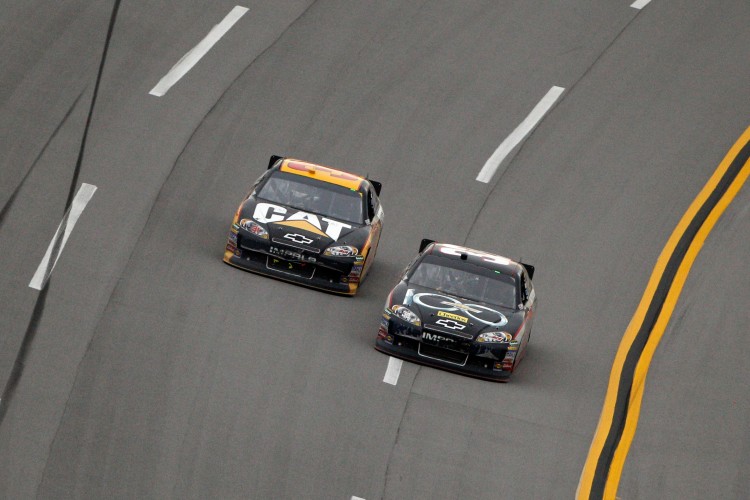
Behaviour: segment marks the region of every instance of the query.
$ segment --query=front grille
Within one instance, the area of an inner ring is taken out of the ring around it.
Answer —
[[[316,266],[305,263],[301,263],[283,260],[269,255],[267,256],[266,267],[275,271],[307,279],[311,279],[315,273]]]
[[[456,338],[455,333],[447,334],[445,332],[434,329],[428,327],[424,327],[423,332],[423,341],[431,345],[458,352],[465,354],[469,353],[471,346],[471,342],[463,338]],[[427,336],[433,335],[442,339],[438,340],[430,340]]]
[[[428,358],[446,362],[460,366],[464,366],[468,359],[468,354],[466,354],[443,348],[422,343],[419,343],[418,350],[418,355]]]
[[[434,323],[425,324],[425,330],[437,333],[441,335],[448,334],[454,336],[460,337],[464,339],[472,340],[474,336],[472,333],[466,332],[456,328],[451,328],[438,324]]]

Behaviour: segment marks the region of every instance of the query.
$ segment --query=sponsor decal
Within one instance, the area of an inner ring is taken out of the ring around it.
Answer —
[[[291,233],[287,233],[282,237],[298,244],[308,245],[314,241],[313,239],[300,234]]]
[[[237,242],[237,235],[234,233],[230,232],[228,239],[231,243],[236,244]]]
[[[480,304],[465,304],[455,298],[439,294],[425,292],[414,294],[412,300],[419,305],[429,309],[434,309],[449,312],[460,310],[473,319],[487,325],[498,328],[503,326],[508,323],[507,317],[500,312],[496,310]]]
[[[441,342],[454,343],[456,342],[452,339],[448,338],[435,334],[430,333],[425,331],[422,335],[422,339],[434,342]]]
[[[266,223],[286,221],[305,221],[321,231],[334,240],[338,239],[341,233],[342,229],[353,227],[351,225],[332,219],[326,217],[322,217],[302,211],[297,211],[290,214],[286,207],[264,202],[261,202],[256,205],[253,216],[255,220],[261,223]],[[322,222],[327,223],[324,230],[322,226]]]
[[[359,255],[355,257],[355,260],[359,262],[362,261],[364,261],[365,257],[360,255]]]
[[[445,328],[452,330],[463,330],[466,326],[451,319],[439,319],[435,324],[439,325]]]
[[[230,229],[231,231],[236,233],[239,230],[240,226],[238,224],[234,223],[233,222],[231,229]]]
[[[271,246],[268,251],[272,254],[280,256],[287,260],[303,260],[304,256],[300,253],[289,250],[288,249]],[[276,260],[274,258],[274,263]]]
[[[443,311],[438,311],[436,315],[443,318],[447,318],[465,323],[469,322],[467,317]]]

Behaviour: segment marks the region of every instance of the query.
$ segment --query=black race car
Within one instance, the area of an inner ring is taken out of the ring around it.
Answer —
[[[382,230],[383,212],[379,199],[381,184],[350,173],[311,163],[273,155],[270,159],[267,171],[259,178],[234,215],[223,257],[224,262],[236,267],[304,285],[347,295],[354,295],[373,262]]]
[[[386,301],[375,345],[376,349],[396,357],[485,379],[506,381],[524,356],[530,336],[536,305],[536,297],[532,282],[535,267],[492,254],[460,246],[423,240],[418,255],[406,269],[400,281],[390,293]]]

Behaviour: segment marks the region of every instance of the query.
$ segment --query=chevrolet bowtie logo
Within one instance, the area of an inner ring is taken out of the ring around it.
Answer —
[[[300,244],[304,244],[306,245],[312,243],[314,240],[305,236],[300,234],[289,233],[282,236],[286,239],[290,240],[295,243]]]
[[[441,319],[437,321],[436,320],[436,324],[448,329],[453,330],[463,330],[466,326],[462,324],[450,319]]]

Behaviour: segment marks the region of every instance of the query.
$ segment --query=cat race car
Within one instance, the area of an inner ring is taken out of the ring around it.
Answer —
[[[235,213],[222,261],[236,267],[288,281],[345,295],[354,295],[373,262],[382,230],[383,212],[379,198],[381,187],[380,183],[350,173],[303,161],[274,155],[270,158],[267,170],[256,182]]]
[[[406,269],[400,281],[388,295],[377,335],[375,349],[396,357],[484,379],[506,381],[524,356],[530,336],[536,305],[536,296],[532,282],[535,267],[496,255],[456,245],[440,243],[425,239],[420,246],[419,254]]]

